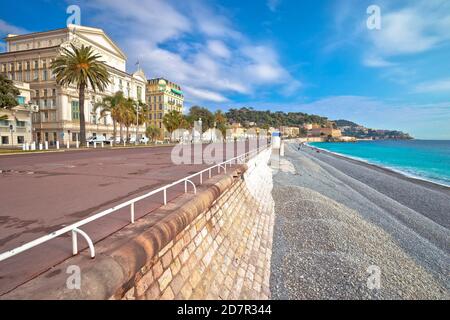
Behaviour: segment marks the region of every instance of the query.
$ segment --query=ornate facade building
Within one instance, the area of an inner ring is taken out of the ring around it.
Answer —
[[[149,119],[151,124],[158,128],[162,129],[162,133],[166,136],[166,134],[163,123],[163,119],[164,115],[171,111],[175,110],[182,113],[184,112],[184,94],[180,86],[163,78],[155,78],[148,81],[146,89],[147,103],[149,107]]]
[[[107,95],[111,95],[118,91],[122,91],[126,97],[145,102],[147,80],[144,73],[140,70],[132,74],[126,73],[126,56],[118,46],[100,29],[73,25],[69,25],[68,27],[56,30],[20,35],[8,35],[6,39],[6,52],[0,54],[0,73],[12,80],[29,83],[31,91],[31,104],[39,105],[39,112],[33,114],[33,125],[32,140],[38,142],[47,141],[51,144],[58,140],[62,142],[75,142],[79,137],[79,122],[80,114],[78,96],[78,92],[74,86],[62,87],[57,84],[51,70],[51,65],[54,59],[60,54],[61,48],[70,46],[70,44],[91,46],[102,58],[107,64],[111,82],[104,92],[95,92],[89,88],[86,93],[85,110],[87,137],[103,135],[108,138],[112,137],[113,129],[113,123],[110,115],[101,119],[99,110],[94,111],[95,104]],[[139,135],[144,134],[145,127],[139,127]],[[136,127],[130,129],[131,133],[136,134]]]

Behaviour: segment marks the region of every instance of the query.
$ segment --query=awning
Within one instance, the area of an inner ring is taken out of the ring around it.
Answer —
[[[15,121],[15,119],[13,115],[9,114],[2,114],[1,111],[0,109],[0,117],[8,117],[3,120],[6,121]]]
[[[175,89],[171,89],[172,92],[179,95],[183,95],[183,92],[179,90]]]
[[[30,122],[31,120],[29,114],[28,115],[24,114],[16,114],[15,118],[16,118],[17,121],[26,122]]]

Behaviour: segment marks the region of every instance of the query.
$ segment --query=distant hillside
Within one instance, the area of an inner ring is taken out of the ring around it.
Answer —
[[[343,135],[348,136],[355,137],[359,139],[378,139],[382,140],[389,139],[405,140],[414,139],[409,135],[410,134],[395,130],[388,130],[370,129],[350,121],[346,120],[338,120],[333,122],[335,122],[337,127],[342,131]]]
[[[335,120],[337,121],[333,121],[336,123],[337,127],[358,127],[359,125],[351,121],[345,120]]]
[[[265,111],[258,111],[251,108],[242,108],[240,109],[231,109],[226,114],[228,121],[232,123],[234,122],[243,124],[245,126],[251,123],[254,123],[258,126],[280,127],[281,126],[301,126],[307,123],[317,123],[321,125],[327,124],[328,118],[299,112],[294,112],[286,113],[278,111],[277,112]]]

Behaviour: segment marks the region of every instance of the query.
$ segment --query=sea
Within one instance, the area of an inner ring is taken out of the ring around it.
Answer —
[[[450,187],[450,140],[378,140],[374,141],[361,141],[354,143],[330,143],[326,142],[318,143],[309,143],[309,145],[329,151],[337,154],[355,159],[390,169],[410,177],[429,181]]]

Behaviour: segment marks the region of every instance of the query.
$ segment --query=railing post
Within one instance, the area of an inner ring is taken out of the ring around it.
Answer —
[[[167,205],[167,189],[164,189],[164,205]]]
[[[185,193],[187,193],[187,180],[185,180]]]
[[[73,255],[77,255],[78,254],[77,237],[77,232],[73,230],[72,231],[72,241]]]
[[[204,184],[203,183],[203,172],[201,172],[200,175],[200,185]]]
[[[134,224],[135,222],[135,203],[132,203],[131,206],[131,223]]]

